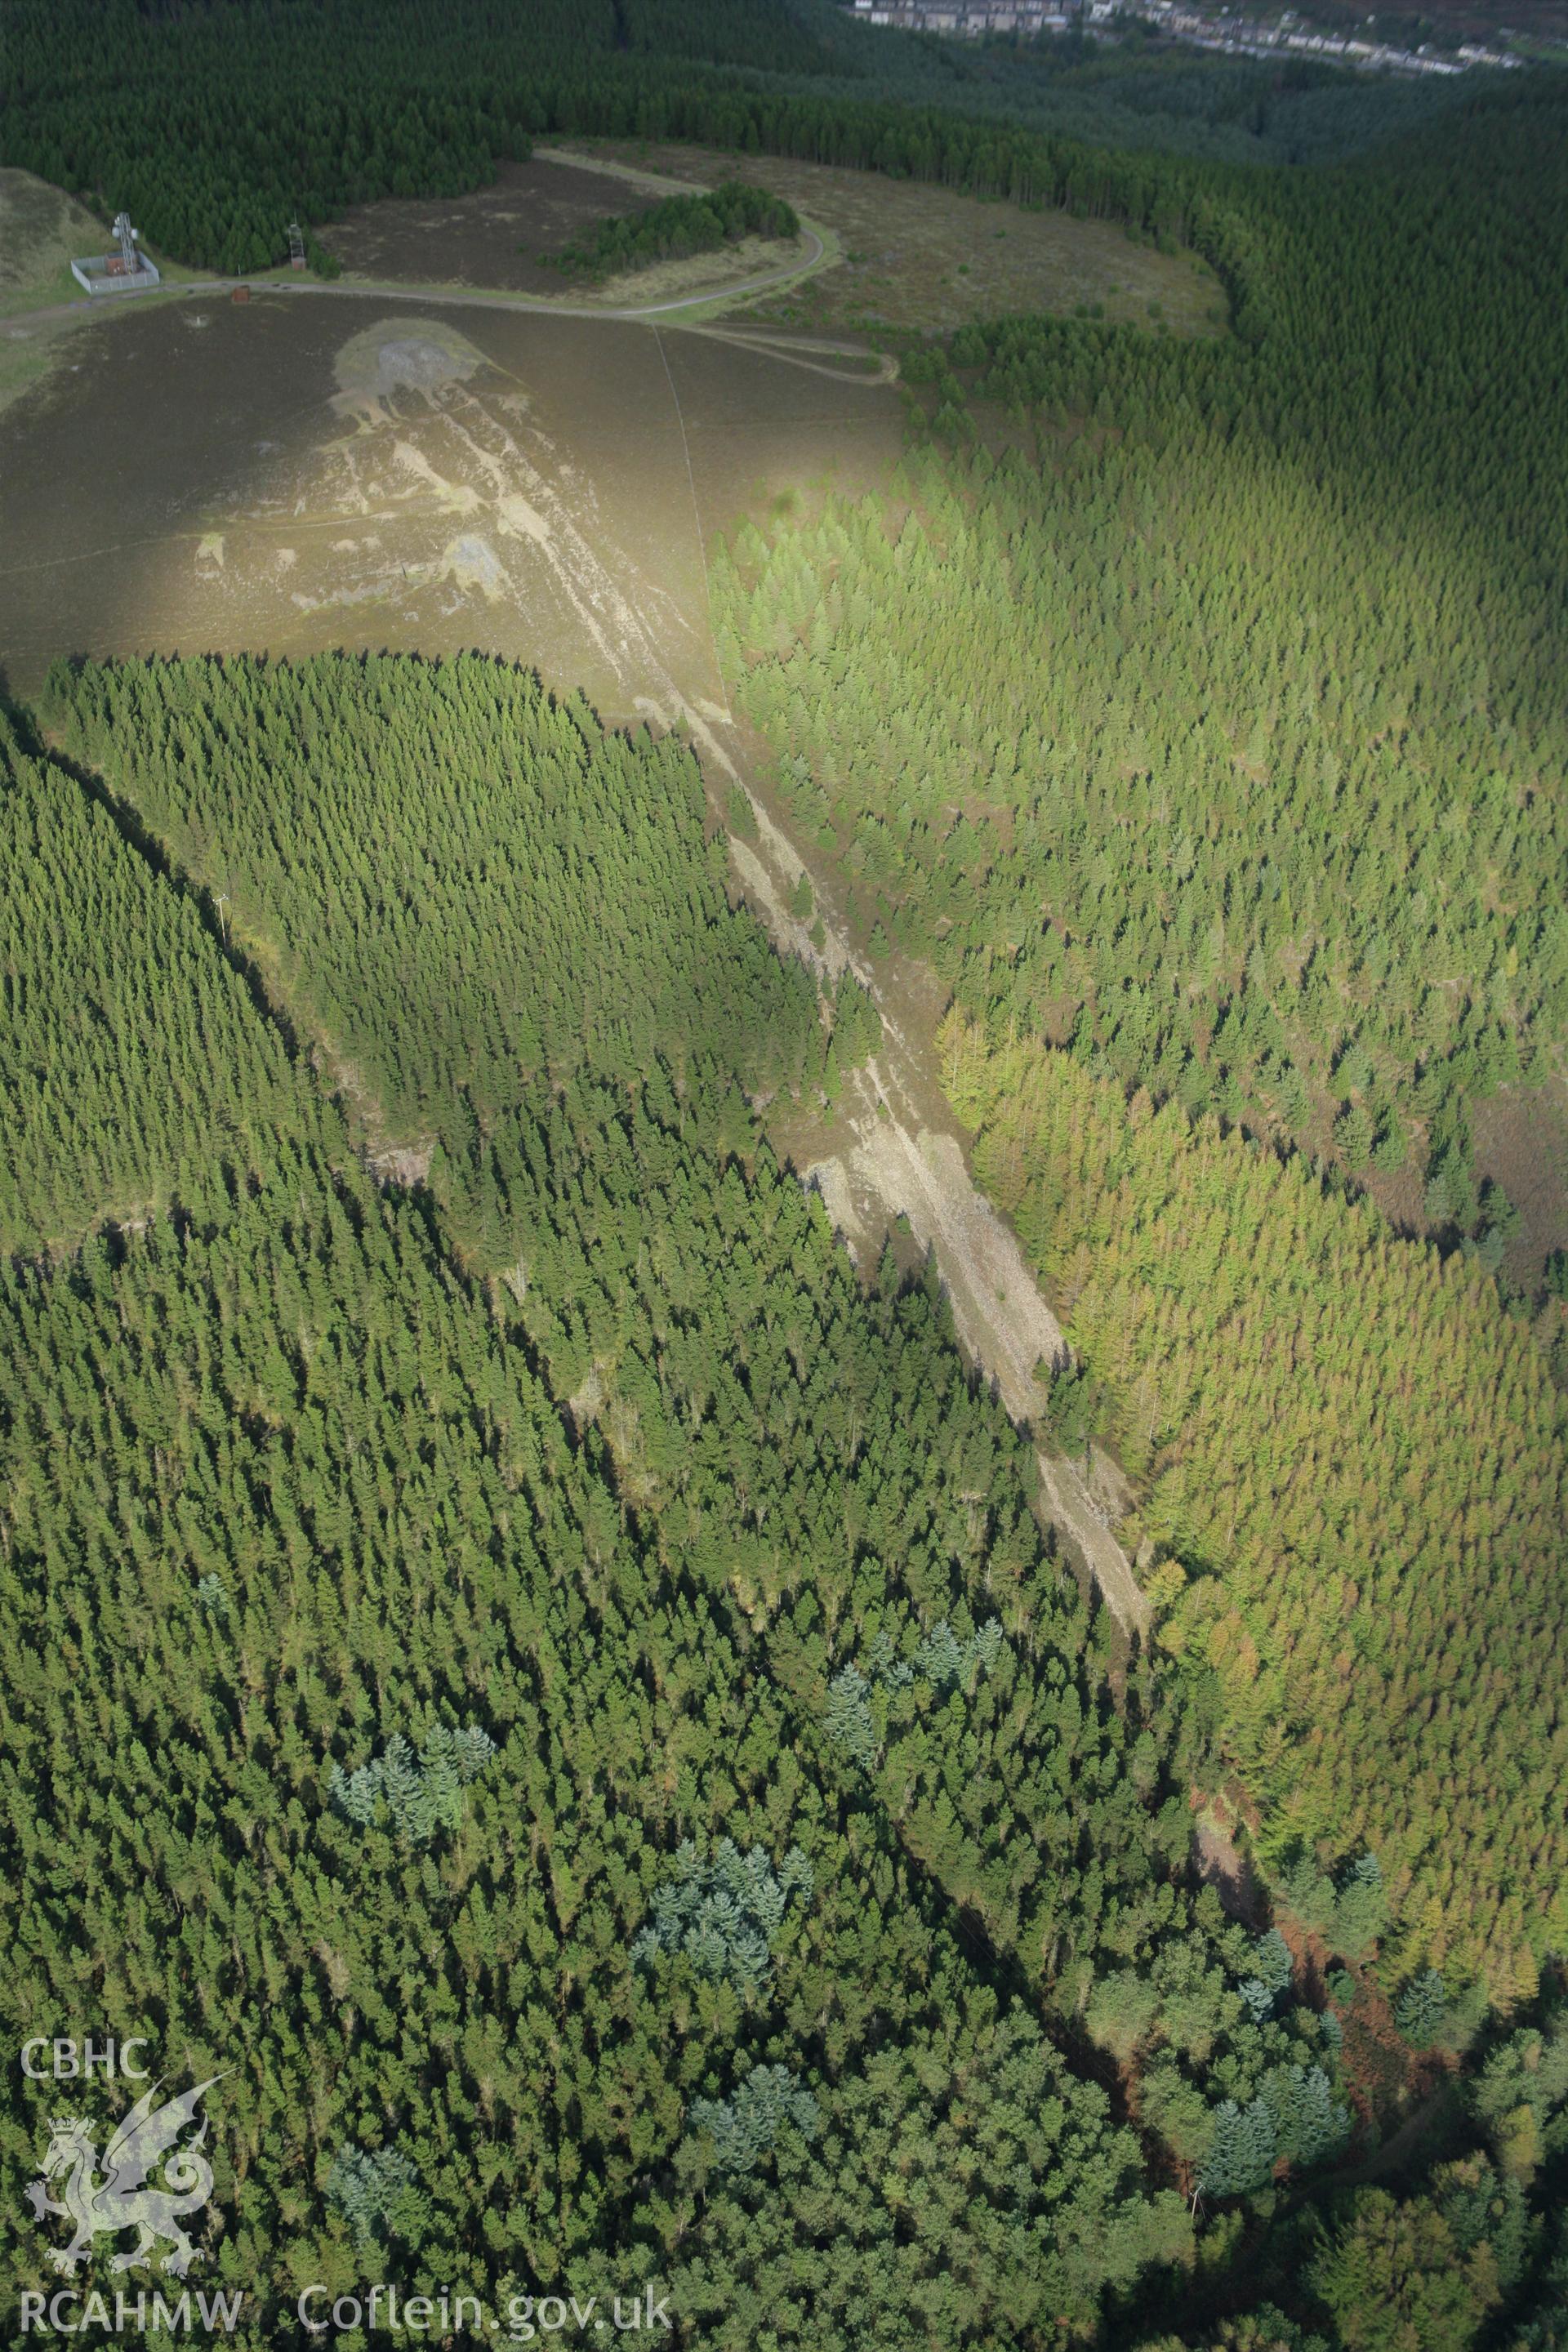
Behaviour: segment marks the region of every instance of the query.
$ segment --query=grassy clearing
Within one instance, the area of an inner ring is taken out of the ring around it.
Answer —
[[[679,301],[685,302],[710,289],[712,300],[682,311],[683,323],[721,316],[739,301],[751,306],[753,298],[732,291],[758,278],[794,269],[795,277],[763,299],[794,299],[797,288],[808,278],[839,259],[840,245],[830,230],[802,219],[801,236],[787,240],[749,236],[721,250],[659,263],[605,280],[604,286],[574,293],[584,308],[617,309]]]
[[[577,242],[605,218],[645,208],[672,194],[689,194],[710,182],[657,173],[575,146],[542,146],[527,164],[503,166],[494,186],[457,199],[391,200],[355,209],[322,234],[352,282],[406,285],[412,290],[459,288],[476,297],[522,294],[587,312],[684,300],[711,289],[712,300],[682,314],[692,321],[716,316],[731,305],[723,289],[798,267],[799,275],[837,262],[841,247],[831,228],[803,219],[801,237],[788,240],[750,236],[724,249],[623,274],[598,285],[568,281],[545,258]]]
[[[45,377],[56,364],[62,344],[69,339],[70,330],[85,320],[85,312],[24,324],[0,324],[0,411]]]
[[[351,278],[495,289],[552,299],[563,291],[562,275],[540,257],[558,254],[611,215],[637,211],[671,194],[689,194],[689,183],[656,183],[635,172],[605,169],[562,150],[542,150],[527,163],[503,163],[492,186],[454,198],[392,199],[355,207],[321,232],[321,240]]]
[[[50,373],[77,327],[160,299],[156,291],[99,299],[95,306],[70,272],[70,259],[105,250],[110,241],[104,224],[65,193],[23,171],[0,168],[0,410]],[[195,273],[156,256],[165,284],[187,282]]]
[[[71,257],[103,249],[108,238],[101,224],[67,195],[24,171],[0,169],[0,408],[5,407],[50,372],[71,329],[86,315],[85,310],[58,317],[25,315],[87,300],[68,268]]]
[[[1176,335],[1211,335],[1224,331],[1224,291],[1208,268],[1187,252],[1168,256],[1131,240],[1117,225],[977,199],[923,184],[776,158],[612,142],[595,153],[627,167],[701,185],[738,175],[783,196],[838,238],[842,265],[752,305],[752,316],[809,330],[847,331],[896,328],[945,331],[981,318],[1042,310],[1067,314],[1097,305],[1105,320]]]
[[[81,290],[68,268],[71,258],[103,250],[109,242],[104,225],[62,192],[22,171],[0,168],[0,319],[80,296]]]
[[[542,146],[527,164],[503,166],[493,187],[450,200],[390,200],[351,212],[321,235],[352,278],[561,298],[562,278],[539,257],[561,250],[603,217],[739,176],[785,197],[827,248],[815,268],[803,243],[801,279],[742,299],[751,317],[817,333],[874,332],[880,329],[949,331],[976,319],[1044,310],[1069,315],[1080,309],[1158,333],[1206,336],[1225,330],[1225,296],[1216,278],[1192,254],[1163,255],[1111,224],[991,202],[879,174],[691,147],[619,142]],[[715,316],[726,304],[721,288],[780,267],[788,247],[751,239],[743,247],[638,271],[571,296],[585,308],[619,309],[714,289]]]

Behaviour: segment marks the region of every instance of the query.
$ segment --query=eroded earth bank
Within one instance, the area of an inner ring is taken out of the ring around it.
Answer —
[[[753,841],[729,836],[737,891],[766,924],[777,946],[835,979],[846,964],[874,994],[883,1021],[879,1056],[847,1076],[834,1124],[825,1139],[815,1120],[805,1139],[784,1133],[776,1139],[803,1178],[819,1192],[833,1222],[862,1264],[902,1217],[919,1250],[933,1253],[961,1343],[1020,1426],[1037,1430],[1045,1401],[1042,1375],[1069,1359],[1068,1343],[1030,1270],[1015,1234],[970,1177],[963,1129],[940,1088],[931,1035],[941,998],[931,977],[891,956],[880,971],[853,950],[834,883],[802,856],[761,797],[745,741],[715,706],[670,711],[648,704],[649,719],[686,718],[717,800],[737,786],[745,793],[757,829]],[[1128,1498],[1118,1494],[1113,1468],[1097,1458],[1089,1475],[1039,1443],[1040,1507],[1077,1564],[1089,1572],[1125,1633],[1145,1633],[1150,1612],[1126,1554],[1110,1528]],[[811,885],[813,910],[804,920],[790,911],[802,872]]]

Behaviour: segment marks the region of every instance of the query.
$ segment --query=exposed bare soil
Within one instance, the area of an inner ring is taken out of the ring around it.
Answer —
[[[381,317],[369,299],[275,292],[239,307],[202,295],[141,312],[84,345],[95,362],[21,404],[0,426],[0,648],[15,686],[31,687],[61,648],[112,653],[387,646],[437,653],[476,644],[534,664],[564,689],[584,686],[605,715],[690,725],[716,793],[752,763],[727,710],[710,631],[703,542],[715,526],[833,474],[841,488],[886,477],[902,443],[898,404],[869,354],[752,329],[691,331],[462,307],[425,314],[413,303]],[[961,1132],[931,1064],[935,984],[898,958],[873,970],[856,957],[845,908],[814,868],[822,947],[786,911],[801,856],[755,792],[756,842],[735,844],[738,885],[784,946],[836,971],[850,960],[883,1006],[883,1054],[847,1090],[843,1149],[806,1165],[847,1238],[864,1244],[903,1217],[918,1247],[934,1252],[963,1342],[1021,1425],[1034,1422],[1042,1402],[1037,1372],[1066,1350],[1012,1232],[972,1183]],[[1042,1503],[1127,1630],[1145,1625],[1147,1610],[1100,1500],[1073,1466],[1041,1453]],[[135,466],[98,467],[128,414],[139,419]]]
[[[449,652],[475,645],[527,662],[564,692],[581,687],[608,719],[631,716],[639,695],[674,686],[688,698],[720,695],[708,619],[704,537],[826,478],[853,495],[885,479],[902,446],[900,409],[872,355],[781,336],[524,314],[460,304],[436,310],[360,296],[260,290],[242,308],[204,290],[169,304],[153,299],[79,340],[73,361],[0,417],[0,661],[13,691],[32,692],[56,654],[247,650],[297,656],[331,646]],[[136,419],[134,464],[119,462],[127,416]]]
[[[849,1079],[827,1153],[784,1150],[822,1198],[837,1227],[863,1261],[903,1219],[920,1249],[931,1252],[951,1304],[958,1339],[1020,1427],[1036,1423],[1045,1401],[1040,1374],[1068,1359],[1067,1344],[1012,1231],[972,1181],[963,1131],[940,1089],[931,1029],[933,987],[929,976],[896,955],[872,966],[853,949],[844,905],[831,878],[801,856],[759,792],[742,736],[711,708],[684,711],[714,787],[738,782],[748,793],[757,828],[756,842],[731,839],[738,893],[767,924],[779,946],[835,977],[847,964],[876,995],[885,1025],[881,1055]],[[1043,1510],[1126,1632],[1146,1633],[1151,1614],[1125,1553],[1110,1530],[1108,1509],[1076,1466],[1041,1447],[1037,1450]],[[814,911],[804,922],[789,911],[789,898],[803,870],[812,882]],[[670,717],[649,703],[649,717]]]
[[[1482,1176],[1496,1181],[1521,1213],[1521,1230],[1504,1255],[1503,1272],[1523,1286],[1533,1287],[1539,1281],[1549,1252],[1568,1244],[1568,1087],[1558,1078],[1538,1092],[1510,1087],[1473,1106],[1472,1125],[1477,1166]]]

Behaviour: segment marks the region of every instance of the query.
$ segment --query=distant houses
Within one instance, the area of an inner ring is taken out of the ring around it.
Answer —
[[[1361,36],[1316,29],[1288,10],[1272,18],[1251,17],[1233,10],[1204,11],[1177,0],[851,0],[851,12],[861,21],[906,30],[968,37],[999,35],[1028,37],[1064,33],[1074,26],[1091,26],[1110,33],[1118,16],[1133,15],[1174,39],[1231,54],[1268,57],[1283,53],[1314,58],[1360,68],[1447,78],[1481,65],[1514,69],[1521,61],[1513,53],[1471,42],[1442,54],[1425,45],[1409,49]]]
[[[853,14],[868,22],[911,30],[973,37],[987,33],[1033,35],[1065,32],[1079,12],[1060,5],[1043,5],[1043,0],[853,0]],[[1112,14],[1112,0],[1095,0],[1093,14]]]

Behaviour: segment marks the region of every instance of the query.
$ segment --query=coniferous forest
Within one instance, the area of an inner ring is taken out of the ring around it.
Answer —
[[[801,226],[793,207],[782,199],[742,183],[729,181],[706,194],[667,198],[637,215],[618,215],[601,221],[593,234],[567,246],[549,261],[568,275],[597,279],[654,265],[662,260],[713,251],[750,235],[776,239],[795,236]]]
[[[713,776],[685,732],[607,730],[584,700],[487,656],[57,661],[34,708],[0,706],[0,1632],[6,2033],[141,2036],[171,2086],[216,2079],[198,2267],[161,2286],[242,2295],[237,2343],[373,2345],[374,2325],[310,2320],[378,2282],[488,2315],[416,2332],[527,2342],[643,2294],[679,2346],[886,2352],[1563,2352],[1568,2311],[1568,1234],[1532,1225],[1488,1159],[1500,1119],[1549,1156],[1568,1071],[1563,591],[1568,530],[1568,91],[1552,65],[1431,89],[1062,41],[1023,50],[885,37],[822,0],[57,6],[8,11],[0,158],[85,197],[190,265],[253,271],[350,203],[477,189],[547,131],[700,141],[1063,208],[1206,261],[1227,321],[1212,339],[1040,314],[899,338],[907,455],[882,496],[785,500],[710,551],[715,646],[770,804],[845,902],[861,977],[781,953],[740,893]],[[852,1257],[776,1139],[828,1127],[918,966],[945,1002],[932,1066],[1068,1341],[1031,1433],[965,1359],[936,1258],[896,1244]],[[27,2210],[52,2114],[121,2112],[121,2084],[25,2081],[12,2062],[0,2138],[16,2233],[5,2298],[46,2284],[115,2297],[111,2239],[55,2281]],[[1048,1522],[1036,1444],[1115,1482],[1151,1629],[1130,1636]],[[605,224],[566,258],[594,275],[795,218],[746,186]]]

